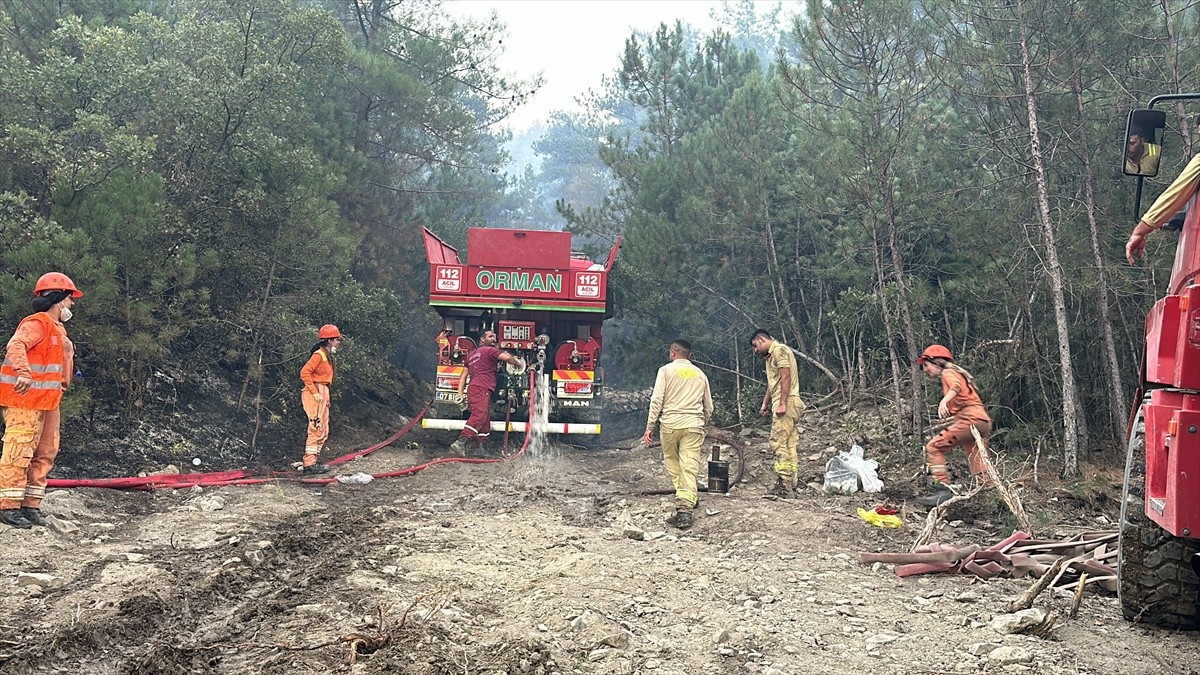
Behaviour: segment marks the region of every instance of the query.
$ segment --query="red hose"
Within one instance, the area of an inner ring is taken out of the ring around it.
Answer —
[[[336,477],[302,478],[290,472],[273,472],[263,475],[246,470],[229,471],[193,474],[176,474],[96,479],[49,479],[46,487],[59,488],[101,488],[131,490],[178,489],[194,487],[220,487],[236,485],[257,485],[285,481],[298,482],[306,484],[326,484],[336,481]],[[520,457],[526,449],[531,439],[531,429],[527,427],[522,448],[511,457],[480,459],[456,457],[436,459],[426,463],[404,469],[372,475],[375,479],[408,476],[435,465],[455,462],[473,464],[497,463]],[[432,405],[432,400],[404,427],[388,438],[364,449],[346,454],[327,462],[327,466],[334,466],[363,457],[391,444],[405,435],[422,419]],[[531,387],[530,410],[531,419],[535,408],[534,391]],[[507,452],[507,426],[504,452]],[[531,384],[535,385],[534,376],[531,372]]]

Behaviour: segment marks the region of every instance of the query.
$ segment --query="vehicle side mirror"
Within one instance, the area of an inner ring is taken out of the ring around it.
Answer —
[[[1122,157],[1123,173],[1130,176],[1153,177],[1158,175],[1162,150],[1162,144],[1166,122],[1166,112],[1152,109],[1138,109],[1130,112],[1123,141]]]

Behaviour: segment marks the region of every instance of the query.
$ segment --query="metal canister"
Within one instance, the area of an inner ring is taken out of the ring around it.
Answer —
[[[729,462],[721,459],[721,446],[718,444],[714,444],[711,451],[710,461],[708,461],[708,493],[724,494],[728,492],[729,486]]]

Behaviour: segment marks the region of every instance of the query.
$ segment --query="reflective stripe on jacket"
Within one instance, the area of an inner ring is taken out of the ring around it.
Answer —
[[[15,336],[9,342],[7,352],[0,369],[0,406],[36,410],[53,410],[58,408],[68,377],[66,371],[66,331],[46,313],[40,312],[23,319],[21,324],[31,321],[40,322],[44,338],[31,347]],[[29,374],[33,381],[31,388],[23,395],[17,394],[14,388],[19,375],[16,364],[27,359]]]

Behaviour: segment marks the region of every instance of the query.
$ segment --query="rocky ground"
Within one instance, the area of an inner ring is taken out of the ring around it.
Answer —
[[[668,485],[655,451],[617,443],[599,451],[549,448],[504,464],[441,464],[410,478],[318,487],[295,484],[147,493],[82,490],[54,491],[45,508],[62,520],[57,530],[0,530],[8,582],[0,585],[0,671],[7,673],[654,673],[1195,673],[1200,649],[1198,637],[1124,623],[1115,597],[1088,591],[1079,614],[1045,637],[999,633],[992,624],[1007,602],[1027,588],[1029,582],[932,575],[898,580],[887,567],[859,565],[859,551],[907,551],[916,532],[874,528],[855,516],[856,507],[887,501],[899,507],[913,492],[911,464],[883,461],[884,496],[824,496],[810,487],[795,501],[766,501],[770,461],[761,437],[750,436],[746,481],[727,497],[703,496],[694,529],[681,533],[664,526],[671,498],[639,494]],[[1032,512],[1048,537],[1095,529],[1116,517],[1117,500],[1046,482],[1026,489]],[[994,543],[1010,532],[995,501],[982,497],[965,504],[938,536],[948,544]],[[802,459],[807,479],[818,481],[831,446],[843,446],[851,436],[845,417],[806,415]],[[342,467],[342,473],[380,473],[444,456],[446,438],[417,434],[418,448],[394,447]],[[1084,484],[1111,496],[1112,475],[1100,473]],[[1036,607],[1063,610],[1071,600],[1043,594]],[[923,511],[905,507],[910,525],[920,527]]]

